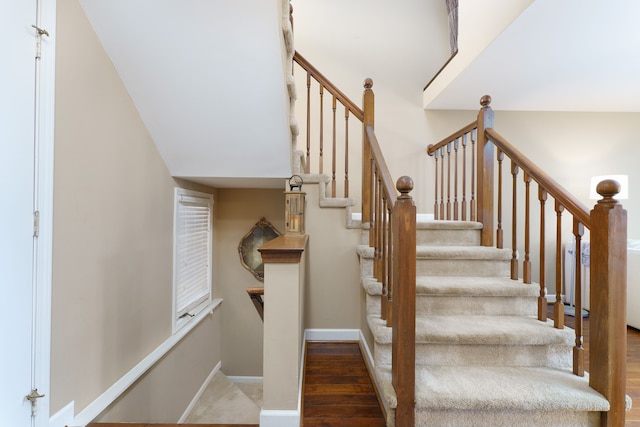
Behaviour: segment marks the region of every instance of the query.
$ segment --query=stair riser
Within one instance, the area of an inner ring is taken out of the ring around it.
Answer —
[[[487,315],[506,316],[510,315],[533,316],[537,316],[537,297],[499,296],[488,297],[441,296],[418,295],[416,301],[416,311],[418,315],[432,314],[439,315],[457,315],[461,314],[474,315]],[[380,296],[375,296],[367,295],[367,313],[379,315],[381,310],[381,303]]]
[[[600,425],[600,412],[566,411],[559,412],[555,411],[460,411],[452,410],[436,411],[416,410],[416,426],[463,427],[525,426],[531,426],[542,427],[546,426],[561,427],[595,427]],[[395,425],[395,423],[391,424],[387,426]]]
[[[423,229],[418,229],[416,235],[417,245],[432,246],[480,246],[480,230],[445,230]]]
[[[550,345],[471,345],[428,343],[417,343],[416,348],[416,365],[424,365],[455,366],[459,365],[470,366],[501,366],[536,367],[543,366],[557,368],[572,368],[572,346],[558,344]],[[382,344],[376,343],[374,350],[374,360],[377,366],[391,366],[391,344]]]
[[[495,260],[484,260],[452,259],[448,260],[444,259],[418,259],[416,263],[417,276],[470,276],[493,277],[508,277],[510,274],[510,265],[509,261]]]

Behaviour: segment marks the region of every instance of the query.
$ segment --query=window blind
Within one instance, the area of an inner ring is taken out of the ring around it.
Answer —
[[[180,318],[191,311],[210,298],[211,288],[210,268],[211,256],[211,208],[212,202],[210,196],[202,197],[191,195],[178,194],[176,210],[175,275],[176,306],[175,310],[176,320]]]

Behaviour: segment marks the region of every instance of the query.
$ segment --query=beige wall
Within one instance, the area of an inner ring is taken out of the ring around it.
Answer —
[[[221,311],[219,306],[195,328],[176,346],[169,352],[96,419],[97,422],[118,422],[169,423],[176,422],[183,413],[207,377],[212,371],[211,360],[220,360],[220,337]]]
[[[237,247],[240,240],[263,215],[280,231],[284,233],[284,190],[242,189],[218,189],[215,238],[218,254],[215,259],[219,297],[223,297],[222,369],[225,374],[236,376],[262,376],[263,325],[246,292],[246,287],[262,286],[240,263]],[[306,232],[309,236],[306,278],[304,317],[304,328],[366,329],[358,262],[355,247],[360,241],[360,231],[345,229],[346,211],[342,208],[319,208],[318,203],[318,185],[305,183],[304,190],[307,194],[306,219]]]
[[[215,234],[217,253],[214,257],[217,287],[214,295],[225,299],[222,306],[223,318],[222,345],[222,370],[225,374],[235,376],[262,376],[263,330],[263,324],[245,289],[264,285],[241,265],[238,249],[239,242],[263,216],[282,234],[284,231],[284,190],[262,189],[218,189]]]
[[[91,28],[77,0],[62,0],[57,2],[56,114],[55,151],[51,382],[51,414],[74,400],[76,415],[171,335],[173,210],[173,193],[176,183],[170,176],[128,94]],[[198,375],[185,375],[185,392],[195,392],[218,361],[220,355],[208,350],[219,345],[213,323],[206,322],[193,332],[211,337],[212,343],[190,348],[198,357],[198,362],[176,359],[172,369],[184,370],[187,363],[199,365]],[[163,405],[164,399],[173,401],[174,395],[157,395],[154,404]],[[162,377],[153,376],[152,383],[170,383],[172,376]],[[180,345],[190,346],[191,341],[185,339]],[[160,375],[168,374],[166,369],[158,369]],[[190,352],[177,347],[174,352]],[[178,411],[174,403],[167,406]]]
[[[303,187],[307,194],[306,213],[306,232],[309,236],[308,250],[309,254],[309,264],[307,264],[307,288],[305,294],[305,328],[318,329],[332,329],[361,328],[360,298],[361,292],[358,258],[355,247],[360,243],[360,230],[345,228],[346,210],[342,208],[320,208],[318,204],[318,185],[308,184]]]

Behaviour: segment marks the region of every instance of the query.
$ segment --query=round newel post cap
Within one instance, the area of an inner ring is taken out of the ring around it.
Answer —
[[[606,179],[597,184],[596,188],[596,192],[604,198],[597,203],[608,203],[615,202],[614,196],[621,192],[621,186],[619,182],[615,180],[611,179]]]
[[[371,78],[367,78],[364,80],[364,84],[363,84],[365,89],[371,89],[373,85],[373,80]]]
[[[414,187],[414,182],[412,178],[408,176],[401,176],[397,181],[396,186],[397,190],[401,193],[401,198],[411,197],[407,194],[412,191]]]
[[[489,107],[492,100],[490,95],[485,95],[481,97],[480,102],[480,103],[483,108]]]

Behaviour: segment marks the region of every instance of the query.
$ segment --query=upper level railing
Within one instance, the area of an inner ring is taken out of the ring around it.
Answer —
[[[548,199],[553,198],[553,213],[556,219],[554,241],[549,245],[555,249],[555,282],[554,327],[564,328],[564,304],[562,300],[562,256],[563,214],[570,216],[575,247],[575,343],[573,351],[573,372],[583,377],[585,368],[583,343],[581,253],[585,227],[590,233],[590,312],[591,338],[589,354],[590,385],[609,400],[611,407],[609,412],[603,414],[603,426],[624,426],[625,412],[626,344],[626,295],[627,221],[626,212],[614,197],[620,190],[618,182],[607,180],[600,183],[597,190],[602,197],[591,211],[512,145],[494,129],[494,120],[490,96],[483,96],[478,119],[442,141],[428,147],[427,153],[435,159],[435,192],[434,215],[436,219],[468,220],[483,223],[481,245],[503,248],[505,238],[511,237],[511,278],[516,280],[522,277],[524,284],[531,284],[534,276],[532,252],[539,254],[537,274],[540,288],[538,303],[538,319],[545,322],[547,317],[546,280],[547,221]],[[506,156],[509,160],[510,185],[506,185],[502,167]],[[531,183],[537,186],[537,206],[531,202]],[[536,251],[532,251],[532,235],[539,234]],[[511,204],[509,212],[502,212],[505,202]],[[520,248],[524,254],[523,260],[519,259]],[[538,222],[533,221],[532,216],[537,214]],[[493,177],[497,169],[497,180]]]
[[[349,121],[352,116],[361,123],[364,117],[364,112],[299,53],[295,51],[294,60],[306,74],[306,87],[304,103],[307,107],[304,115],[305,125],[305,151],[304,173],[331,174],[330,197],[338,197],[338,186],[342,189],[343,197],[349,197],[350,181],[349,173],[350,151],[350,136]],[[344,180],[338,185],[338,174],[343,174]],[[325,92],[330,98],[330,104],[325,104]]]
[[[374,251],[374,276],[382,285],[381,312],[388,325],[393,328],[392,359],[392,382],[397,395],[396,426],[413,426],[415,405],[415,312],[416,266],[416,208],[409,193],[413,188],[413,180],[405,176],[398,179],[395,186],[383,156],[374,128],[374,96],[371,79],[365,79],[362,110],[297,52],[293,58],[306,73],[306,132],[305,173],[324,173],[325,156],[324,119],[323,99],[326,92],[332,97],[331,110],[330,142],[329,146],[331,161],[331,196],[336,197],[336,172],[340,168],[336,159],[340,150],[343,154],[345,179],[343,185],[345,197],[349,197],[349,142],[350,138],[349,117],[355,117],[362,125],[362,163],[355,165],[362,168],[362,186],[361,199],[363,228],[369,229],[369,245]],[[338,103],[344,111],[343,138],[337,138],[336,108]],[[310,100],[312,80],[318,84],[319,106],[314,109]]]

